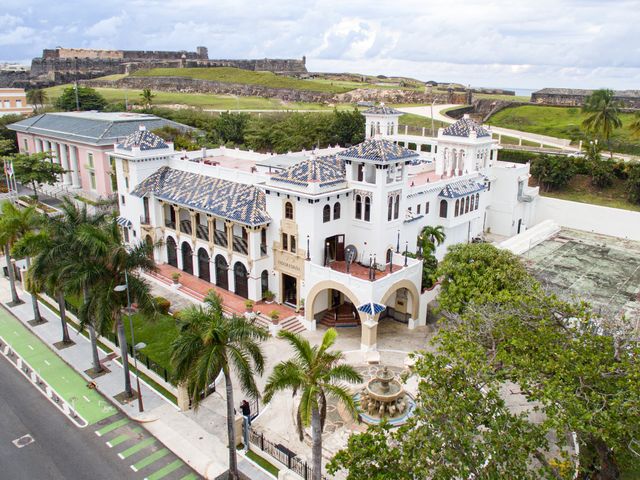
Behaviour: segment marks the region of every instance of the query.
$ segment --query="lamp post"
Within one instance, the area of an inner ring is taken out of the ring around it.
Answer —
[[[406,241],[405,248],[404,262],[404,266],[407,267],[408,263],[408,259],[407,255],[408,251],[408,241]]]
[[[397,232],[397,240],[396,253],[400,254],[398,253],[400,253],[399,247],[400,249],[400,229],[398,229]]]
[[[127,295],[127,315],[129,320],[131,336],[131,342],[134,361],[134,366],[136,370],[136,383],[138,394],[138,403],[139,413],[144,411],[142,396],[142,393],[140,385],[136,351],[137,351],[134,336],[134,332],[131,314],[131,305],[127,271],[125,270],[125,285],[117,285],[113,291],[120,292],[126,291]]]
[[[306,238],[307,240],[307,251],[306,260],[310,260],[310,237],[308,234]]]

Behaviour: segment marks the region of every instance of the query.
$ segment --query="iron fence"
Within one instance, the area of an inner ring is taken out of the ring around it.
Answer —
[[[300,476],[305,480],[310,480],[313,476],[313,468],[304,460],[299,459],[296,453],[291,451],[285,446],[281,444],[277,444],[265,438],[264,434],[250,429],[249,436],[249,445],[259,449],[273,458]],[[322,480],[328,480],[323,475]]]

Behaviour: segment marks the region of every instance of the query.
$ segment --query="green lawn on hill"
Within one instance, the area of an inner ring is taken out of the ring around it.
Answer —
[[[230,83],[236,83],[250,85],[260,85],[272,88],[283,88],[330,93],[344,93],[356,87],[341,85],[312,80],[304,80],[275,74],[271,72],[245,70],[231,67],[213,67],[211,68],[157,68],[135,71],[132,76],[146,77],[165,76],[184,77]]]
[[[559,107],[535,105],[527,105],[503,109],[490,117],[488,124],[506,128],[563,138],[567,138],[576,141],[584,138],[582,123],[586,116],[579,107]],[[620,117],[623,124],[622,128],[615,130],[612,139],[613,150],[623,153],[640,154],[640,139],[632,139],[629,127],[634,115],[630,113],[621,113]]]
[[[333,107],[317,103],[293,102],[284,102],[278,99],[249,96],[218,95],[194,93],[166,92],[153,90],[153,105],[159,106],[174,105],[184,105],[192,107],[207,109],[234,110],[332,110]],[[126,98],[130,104],[140,104],[142,90],[132,89],[104,88],[94,88],[110,103],[124,103]],[[72,85],[61,85],[45,89],[51,104],[62,94],[63,90]],[[337,105],[337,109],[354,108],[350,105]]]

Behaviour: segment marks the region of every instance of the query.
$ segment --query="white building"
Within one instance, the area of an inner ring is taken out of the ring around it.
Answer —
[[[314,329],[317,321],[330,325],[362,325],[362,350],[376,350],[377,323],[390,318],[406,323],[410,328],[425,323],[428,292],[421,292],[421,261],[404,257],[405,249],[415,253],[417,236],[425,225],[443,225],[447,240],[435,252],[440,259],[449,245],[470,241],[487,230],[507,237],[527,228],[532,218],[537,191],[527,188],[528,166],[497,161],[497,147],[488,130],[467,118],[439,131],[437,139],[398,135],[399,112],[384,106],[365,111],[368,138],[361,144],[348,148],[276,156],[221,148],[195,152],[175,152],[173,146],[143,128],[113,148],[121,215],[120,219],[127,241],[163,242],[155,251],[156,262],[166,263],[245,298],[260,300],[268,289],[276,294],[276,300],[297,308],[305,305],[305,325]],[[372,301],[387,306],[383,313],[373,316],[358,312],[356,306]],[[415,144],[415,152],[398,143]]]

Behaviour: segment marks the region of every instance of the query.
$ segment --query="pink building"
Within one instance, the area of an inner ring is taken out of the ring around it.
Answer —
[[[27,118],[7,127],[17,132],[20,153],[33,153],[47,151],[53,152],[55,161],[61,164],[68,172],[61,176],[61,184],[68,189],[76,189],[88,198],[96,199],[111,196],[115,190],[115,182],[112,175],[113,171],[110,158],[106,153],[113,150],[113,146],[140,129],[141,124],[149,131],[168,125],[184,130],[190,127],[152,115],[121,112],[106,113],[91,111],[87,112],[71,112],[47,113]]]

